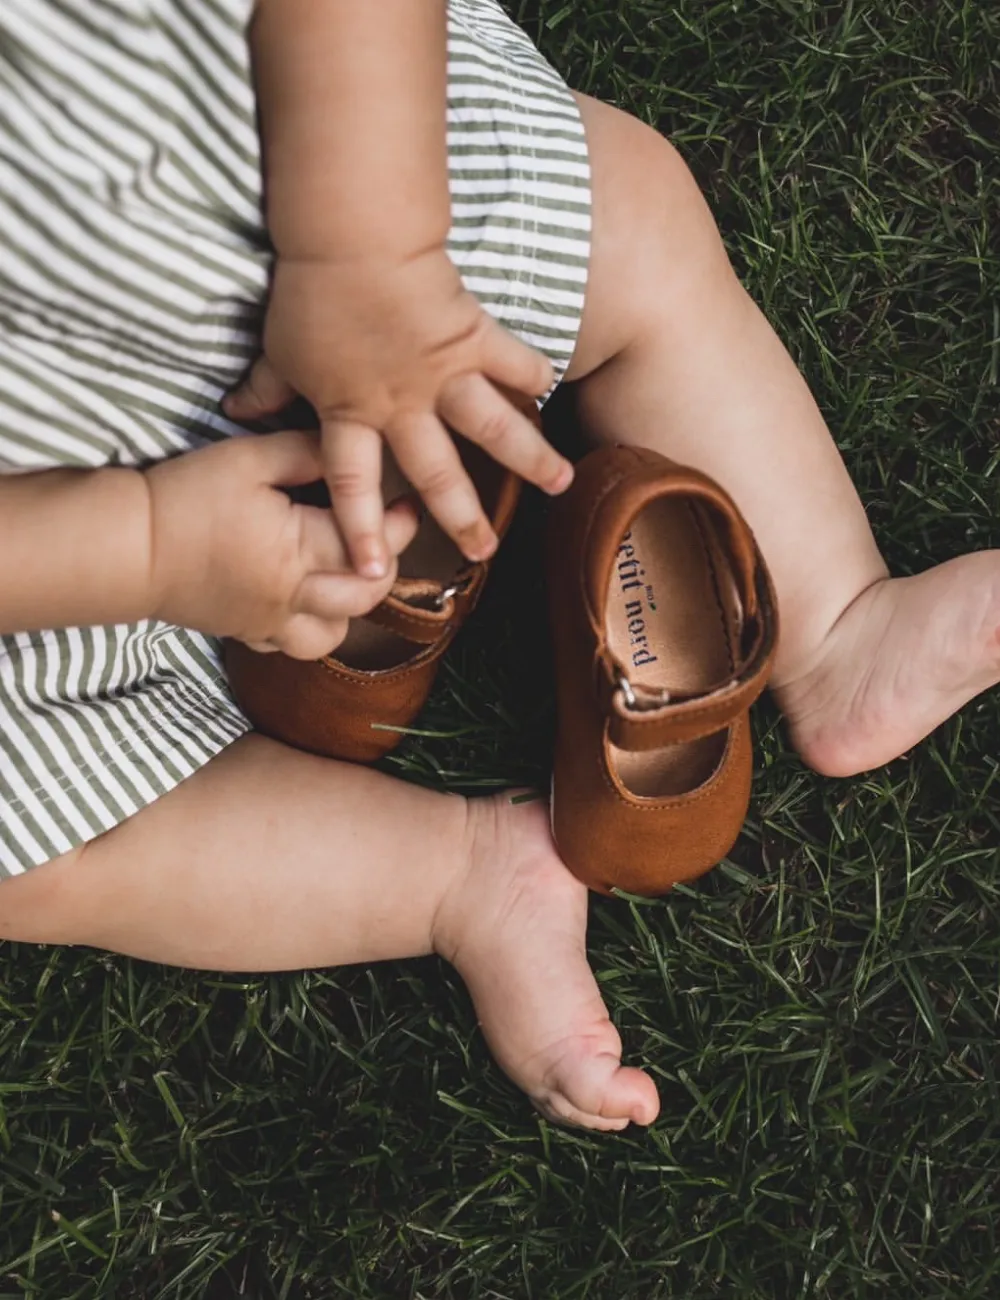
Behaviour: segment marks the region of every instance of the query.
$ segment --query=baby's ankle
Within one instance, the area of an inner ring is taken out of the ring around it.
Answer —
[[[903,754],[966,703],[1000,681],[1000,551],[984,551],[956,558],[914,577],[874,581],[849,604],[804,670],[772,681],[777,701],[785,715],[792,743],[807,764],[825,775],[844,777],[879,766]]]
[[[465,908],[466,884],[474,863],[481,855],[484,842],[488,840],[490,832],[489,806],[494,801],[483,799],[470,799],[459,796],[448,796],[456,802],[452,811],[454,819],[450,842],[455,851],[449,856],[449,869],[442,879],[437,901],[431,919],[431,948],[438,955],[451,962],[460,944]]]
[[[551,851],[546,811],[533,803],[528,809],[515,802],[509,790],[498,796],[463,800],[464,822],[456,856],[456,865],[442,893],[434,915],[431,934],[433,950],[454,965],[473,931],[482,942],[484,923],[490,927],[485,913],[498,902],[498,888],[507,903],[524,892],[525,880],[534,881],[536,873],[530,869],[523,873],[518,867],[524,862],[531,864],[540,852]]]
[[[873,577],[848,593],[840,593],[838,600],[828,601],[822,609],[810,610],[808,616],[799,616],[795,609],[780,608],[781,632],[770,687],[779,699],[783,693],[798,691],[804,683],[835,666],[840,657],[850,654],[851,626],[860,611],[876,598],[875,593],[891,580],[887,572]]]

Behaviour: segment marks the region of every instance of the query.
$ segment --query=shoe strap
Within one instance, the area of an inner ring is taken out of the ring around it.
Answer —
[[[478,599],[489,572],[489,561],[465,565],[448,583],[435,580],[398,578],[389,594],[376,608],[365,615],[365,619],[417,645],[432,646],[453,632],[468,616]],[[502,542],[508,531],[520,499],[522,480],[513,473],[507,470],[502,476],[490,517],[496,535]],[[541,429],[537,403],[519,394],[504,390],[509,399]]]
[[[697,693],[652,688],[628,682],[627,670],[605,646],[599,650],[599,680],[604,709],[608,718],[608,732],[611,743],[625,751],[642,752],[702,739],[726,729],[758,699],[766,687],[777,638],[776,602],[770,579],[758,552],[754,584],[755,592],[754,613],[747,617],[742,636],[743,650],[731,676],[714,686]]]
[[[417,645],[433,645],[452,632],[456,624],[462,621],[477,598],[486,576],[487,565],[475,564],[461,571],[450,584],[420,579],[398,579],[388,596],[364,618]]]

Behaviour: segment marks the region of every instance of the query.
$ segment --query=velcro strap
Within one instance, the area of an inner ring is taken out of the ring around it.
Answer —
[[[458,576],[452,586],[429,580],[398,579],[389,595],[364,618],[411,642],[422,645],[433,645],[452,630],[456,622],[464,617],[470,605],[476,598],[485,578],[485,565],[474,565]]]
[[[746,652],[731,678],[697,694],[657,690],[633,683],[631,687],[634,703],[628,702],[622,681],[625,674],[621,665],[609,662],[606,652],[602,659],[605,671],[600,674],[611,743],[621,750],[643,752],[702,739],[726,729],[759,698],[766,686],[777,635],[777,621],[772,590],[765,574],[759,568],[757,587],[759,612],[745,629]]]

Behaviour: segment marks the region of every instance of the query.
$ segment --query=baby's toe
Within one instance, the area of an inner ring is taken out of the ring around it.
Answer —
[[[632,1122],[647,1126],[654,1121],[659,1111],[659,1098],[653,1081],[639,1069],[621,1066],[619,1051],[594,1051],[585,1041],[563,1055],[549,1072],[546,1089],[534,1098],[540,1110],[555,1121],[603,1131],[618,1131]]]

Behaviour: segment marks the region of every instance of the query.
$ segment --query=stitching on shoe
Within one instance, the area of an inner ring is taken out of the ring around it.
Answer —
[[[734,647],[720,590],[719,577],[714,558],[712,547],[707,536],[703,520],[699,517],[700,513],[692,503],[688,503],[688,509],[697,532],[701,540],[712,584],[728,657],[730,672],[735,674],[736,670],[735,664]]]
[[[581,550],[579,571],[577,576],[583,593],[584,603],[587,609],[588,616],[595,615],[593,621],[597,621],[596,612],[591,610],[588,587],[585,570],[588,555],[589,541],[595,518],[606,497],[620,485],[626,477],[625,471],[619,471],[617,476],[605,484],[600,493],[595,499],[587,517]],[[601,644],[607,642],[604,627],[605,616],[602,611],[599,621],[601,625]]]
[[[383,685],[393,679],[397,680],[426,665],[445,652],[454,636],[456,629],[451,627],[447,638],[442,638],[434,643],[418,648],[418,653],[406,662],[393,668],[383,669],[354,669],[329,657],[314,661],[321,669],[337,679],[350,685],[364,688]]]
[[[605,760],[603,737],[598,757],[598,765],[602,779],[618,802],[633,812],[649,813],[679,810],[717,795],[722,787],[731,779],[729,758],[723,758],[712,777],[695,792],[683,795],[669,796],[653,801],[646,800],[641,804],[634,801],[642,796],[624,796],[614,783]],[[726,729],[731,732],[741,721],[741,714]]]

